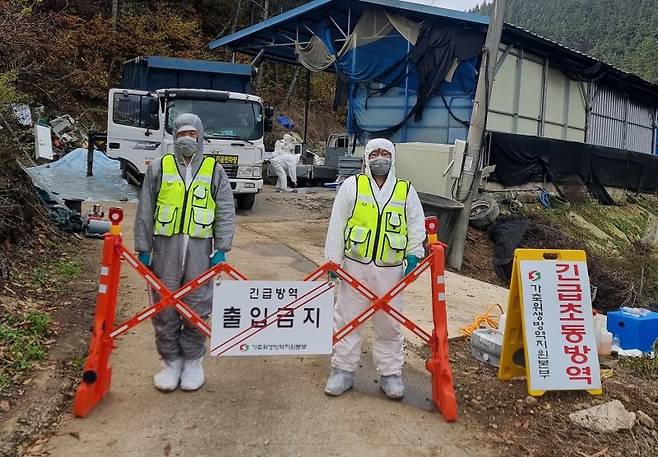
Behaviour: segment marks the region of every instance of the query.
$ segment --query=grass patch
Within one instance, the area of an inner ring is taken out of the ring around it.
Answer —
[[[647,227],[647,210],[639,205],[630,205],[614,207],[608,207],[588,202],[573,205],[568,211],[557,209],[547,210],[532,206],[524,208],[524,214],[531,219],[531,226],[524,241],[524,247],[560,249],[581,249],[587,252],[591,284],[599,289],[594,305],[601,311],[617,309],[621,306],[646,306],[655,305],[658,295],[658,248],[654,245],[639,241]],[[602,240],[589,228],[570,219],[570,212],[577,214],[583,219],[605,233],[610,238]],[[650,199],[643,201],[649,206]]]
[[[11,315],[0,316],[0,361],[0,392],[6,389],[20,378],[23,373],[32,367],[33,363],[45,359],[46,351],[42,341],[47,334],[49,325],[51,321],[49,316],[41,312],[33,311],[22,317]]]
[[[658,379],[658,343],[654,347],[654,352],[655,356],[651,357],[646,354],[640,357],[620,357],[620,364],[626,368],[636,376],[647,379]]]
[[[633,195],[628,197],[629,202],[633,203],[641,207],[650,212],[656,216],[658,216],[658,198],[652,197],[648,197],[644,195]]]
[[[82,266],[79,262],[75,261],[61,261],[56,264],[54,268],[56,276],[60,279],[65,281],[69,281],[76,278],[81,274],[82,270]]]
[[[31,277],[33,285],[37,287],[43,287],[52,282],[68,282],[80,276],[83,270],[82,264],[76,260],[63,260],[50,267],[48,267],[41,265],[35,268],[32,272]]]
[[[85,364],[86,360],[86,356],[77,356],[70,360],[72,365],[77,371],[81,371]]]
[[[49,276],[48,270],[45,266],[39,265],[32,273],[32,281],[35,286],[40,287],[44,286],[48,282]]]

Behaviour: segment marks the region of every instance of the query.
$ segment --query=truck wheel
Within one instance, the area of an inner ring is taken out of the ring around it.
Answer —
[[[236,197],[237,201],[238,208],[244,210],[251,210],[254,206],[256,194],[243,194]]]
[[[139,172],[136,167],[135,167],[130,163],[124,160],[124,170],[122,173],[123,176],[129,184],[132,184],[136,186],[141,187],[144,177],[144,175]]]

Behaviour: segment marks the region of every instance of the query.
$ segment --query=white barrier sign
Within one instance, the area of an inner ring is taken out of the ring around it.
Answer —
[[[332,353],[334,291],[332,284],[319,281],[299,281],[291,282],[269,281],[220,281],[214,283],[211,342],[211,355],[223,356],[306,355],[328,354]]]
[[[522,295],[527,360],[530,377],[530,391],[569,390],[597,390],[601,388],[599,363],[595,338],[588,271],[586,262],[572,261],[521,261],[520,270],[523,286]]]

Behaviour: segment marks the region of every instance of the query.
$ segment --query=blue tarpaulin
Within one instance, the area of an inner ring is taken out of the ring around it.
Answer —
[[[295,127],[295,123],[288,117],[284,115],[278,115],[276,118],[278,123],[283,127],[289,130],[291,130]]]
[[[452,142],[466,138],[477,80],[478,54],[484,37],[481,33],[469,31],[460,26],[436,24],[417,24],[419,35],[415,41],[388,22],[389,17],[379,11],[369,10],[362,16],[353,36],[339,41],[326,21],[319,21],[314,31],[326,48],[327,56],[333,56],[332,68],[348,83],[348,109],[347,132],[359,135],[362,141],[372,136],[385,136],[400,141]],[[309,68],[322,67],[322,53],[299,56]],[[308,62],[307,58],[317,58],[318,62]],[[364,20],[369,22],[359,30]],[[343,48],[336,49],[342,43]],[[443,78],[436,84],[437,78]]]
[[[62,203],[64,199],[79,199],[91,201],[137,201],[139,189],[127,183],[121,176],[120,162],[109,158],[101,151],[94,150],[93,176],[87,177],[87,149],[78,148],[70,152],[59,160],[48,164],[27,168],[26,171],[32,179],[35,186],[45,190]]]

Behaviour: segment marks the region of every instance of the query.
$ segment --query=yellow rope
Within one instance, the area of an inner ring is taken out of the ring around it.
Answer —
[[[494,304],[489,307],[484,313],[477,316],[474,321],[470,325],[460,328],[460,333],[463,335],[468,336],[472,335],[474,331],[478,329],[483,327],[487,327],[497,329],[498,327],[498,318],[492,315],[492,313],[496,307],[499,309],[501,314],[504,312],[502,307],[498,304]]]

